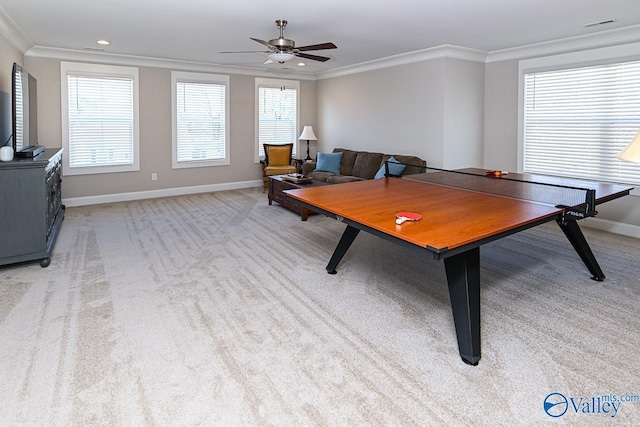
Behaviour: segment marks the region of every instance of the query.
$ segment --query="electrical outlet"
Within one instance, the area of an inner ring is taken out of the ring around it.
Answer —
[[[153,181],[157,181],[158,175],[157,177],[157,173],[152,173],[151,176],[151,180]]]

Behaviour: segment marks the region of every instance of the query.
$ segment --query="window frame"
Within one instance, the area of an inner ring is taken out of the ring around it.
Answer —
[[[525,75],[531,73],[566,70],[578,68],[614,64],[640,60],[640,42],[628,44],[556,55],[529,59],[519,61],[518,70],[518,113],[517,136],[517,172],[524,173],[524,157],[525,151],[524,147],[525,115]],[[631,143],[632,135],[628,139]],[[579,179],[589,179],[587,178],[575,178]]]
[[[177,169],[218,166],[225,166],[230,164],[230,102],[229,97],[230,79],[228,75],[211,74],[194,72],[172,71],[171,76],[171,97],[172,119],[172,169]],[[178,162],[177,157],[177,82],[190,83],[198,83],[222,85],[225,87],[225,146],[225,155],[223,159],[186,161]]]
[[[61,75],[61,116],[62,146],[69,155],[63,156],[63,175],[83,175],[140,171],[140,149],[139,126],[139,77],[138,68],[113,65],[69,62],[61,61],[60,65]],[[125,165],[113,165],[72,167],[70,163],[69,118],[69,94],[68,75],[77,75],[91,77],[105,77],[132,78],[133,114],[133,132],[132,163]]]
[[[263,78],[255,78],[255,122],[254,129],[255,133],[254,154],[254,162],[258,163],[262,160],[264,160],[264,156],[260,156],[260,131],[259,114],[260,96],[259,91],[261,87],[275,88],[288,87],[296,90],[296,125],[295,123],[296,133],[294,144],[294,157],[299,155],[300,151],[300,142],[298,138],[300,133],[300,81],[296,80],[273,79]]]

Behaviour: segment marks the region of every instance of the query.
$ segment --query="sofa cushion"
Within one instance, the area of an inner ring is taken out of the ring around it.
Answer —
[[[351,182],[360,181],[364,181],[364,179],[358,177],[352,176],[335,175],[327,177],[326,182],[330,184],[334,184]]]
[[[340,165],[340,174],[348,176],[353,174],[353,167],[355,163],[358,152],[352,150],[340,148],[336,148],[332,151],[335,153],[338,152],[342,152],[343,156]]]
[[[328,178],[332,177],[333,176],[339,176],[336,174],[331,172],[315,171],[315,170],[308,174],[309,178],[310,176],[313,180],[324,181],[322,182],[327,182]]]
[[[380,166],[382,161],[383,155],[382,153],[373,153],[362,151],[357,153],[357,155],[352,174],[354,176],[366,179],[373,179]]]
[[[398,161],[407,165],[403,173],[402,174],[403,176],[421,173],[424,173],[425,171],[424,167],[425,163],[423,160],[418,157],[414,156],[398,155],[393,155],[394,158],[398,160]],[[391,155],[385,155],[382,160],[385,161]]]
[[[340,164],[343,154],[342,152],[334,153],[327,153],[317,152],[317,158],[316,171],[333,172],[331,173],[340,174]]]
[[[403,164],[398,164],[399,160],[395,159],[396,158],[392,156],[385,160],[376,174],[375,173],[374,179],[380,179],[385,177],[385,172],[386,168],[385,165],[386,161],[388,161],[389,174],[393,176],[401,176],[406,166]]]

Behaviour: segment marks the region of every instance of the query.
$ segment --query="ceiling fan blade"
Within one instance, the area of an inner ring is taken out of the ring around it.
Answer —
[[[221,51],[223,52],[218,52],[222,54],[235,53],[267,53],[265,54],[272,53],[269,51]]]
[[[263,40],[255,38],[251,38],[250,36],[250,39],[266,46],[270,48],[271,49],[277,49],[276,47]]]
[[[336,49],[337,47],[336,45],[330,42],[326,42],[328,43],[324,43],[299,47],[295,48],[299,51],[324,50],[327,49]]]
[[[268,59],[262,64],[265,65],[270,64],[275,62],[270,59]]]
[[[296,56],[303,58],[317,61],[324,62],[328,61],[331,58],[322,56],[308,54],[302,53],[295,53]]]

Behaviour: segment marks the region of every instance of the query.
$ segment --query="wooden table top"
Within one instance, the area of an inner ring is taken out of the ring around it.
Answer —
[[[388,178],[285,191],[288,196],[328,213],[339,216],[378,231],[438,253],[513,232],[551,220],[562,214],[563,210],[557,207],[464,189],[455,188],[404,178]],[[402,211],[418,212],[423,216],[422,220],[399,225],[395,224],[395,213]]]

